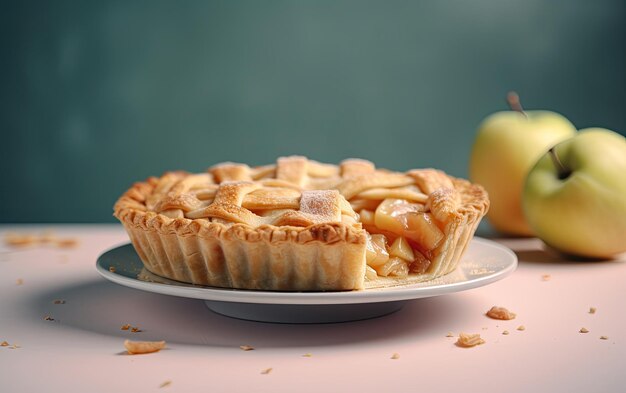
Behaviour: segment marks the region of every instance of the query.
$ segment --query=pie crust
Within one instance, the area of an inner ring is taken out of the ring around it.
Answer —
[[[276,164],[257,167],[234,163],[224,163],[213,166],[206,173],[168,172],[159,178],[153,177],[135,184],[120,197],[114,207],[114,216],[121,221],[146,269],[157,275],[188,283],[218,287],[265,290],[302,291],[350,290],[401,285],[433,279],[454,270],[490,203],[484,188],[434,169],[415,169],[403,173],[377,169],[369,160],[347,159],[338,166],[320,163],[300,156],[278,158]],[[415,271],[415,265],[393,256],[401,269],[387,276],[376,274],[366,261],[366,254],[373,244],[368,230],[392,238],[409,237],[409,241],[395,241],[393,248],[399,255],[418,254],[424,269]],[[402,236],[360,221],[372,218],[374,210],[381,223],[397,226],[405,222]],[[404,221],[409,216],[418,224],[431,229],[436,236],[425,235]],[[407,249],[409,242],[414,251]]]

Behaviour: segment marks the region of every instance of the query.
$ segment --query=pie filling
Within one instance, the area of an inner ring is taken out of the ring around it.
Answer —
[[[388,198],[378,202],[378,206],[374,210],[363,209],[358,212],[363,227],[368,233],[368,240],[366,248],[366,278],[371,279],[382,276],[406,277],[409,273],[422,274],[426,272],[430,265],[431,253],[440,243],[444,237],[444,233],[427,209],[424,203],[413,202],[402,199]]]

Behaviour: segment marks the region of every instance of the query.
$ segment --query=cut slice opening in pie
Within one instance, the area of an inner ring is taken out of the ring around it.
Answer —
[[[278,158],[276,164],[252,168],[244,164],[224,163],[213,166],[205,173],[170,172],[134,185],[115,203],[114,214],[124,225],[138,254],[149,272],[172,279],[196,284],[231,288],[296,291],[349,290],[400,285],[428,280],[448,273],[455,269],[489,204],[487,194],[481,187],[434,169],[417,169],[402,173],[378,169],[369,160],[347,159],[338,166],[320,163],[300,156]]]

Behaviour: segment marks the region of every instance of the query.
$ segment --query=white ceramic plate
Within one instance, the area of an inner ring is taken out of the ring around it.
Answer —
[[[119,284],[146,291],[169,295],[205,300],[209,308],[218,313],[233,317],[268,322],[307,323],[333,322],[363,319],[384,315],[397,310],[408,300],[442,295],[466,290],[486,285],[501,279],[513,272],[517,265],[517,257],[511,250],[492,241],[479,238],[474,238],[456,270],[448,275],[423,283],[379,289],[369,289],[358,291],[324,292],[283,292],[229,289],[201,286],[183,283],[156,276],[146,270],[131,244],[127,244],[107,251],[97,259],[97,270],[105,278]]]

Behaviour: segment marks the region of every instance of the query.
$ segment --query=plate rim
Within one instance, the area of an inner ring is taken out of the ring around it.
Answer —
[[[451,283],[444,283],[424,287],[423,283],[383,288],[348,291],[306,292],[287,292],[205,287],[182,283],[178,285],[144,281],[110,271],[102,266],[102,260],[110,253],[121,248],[130,248],[134,252],[132,244],[128,243],[110,248],[99,255],[96,262],[96,268],[99,274],[108,280],[121,285],[139,290],[173,296],[223,302],[267,304],[312,305],[348,304],[402,301],[436,296],[468,290],[487,285],[505,278],[514,272],[518,265],[517,255],[507,247],[494,241],[479,237],[474,237],[471,242],[497,251],[508,257],[506,265],[501,269],[486,275],[463,281]]]

